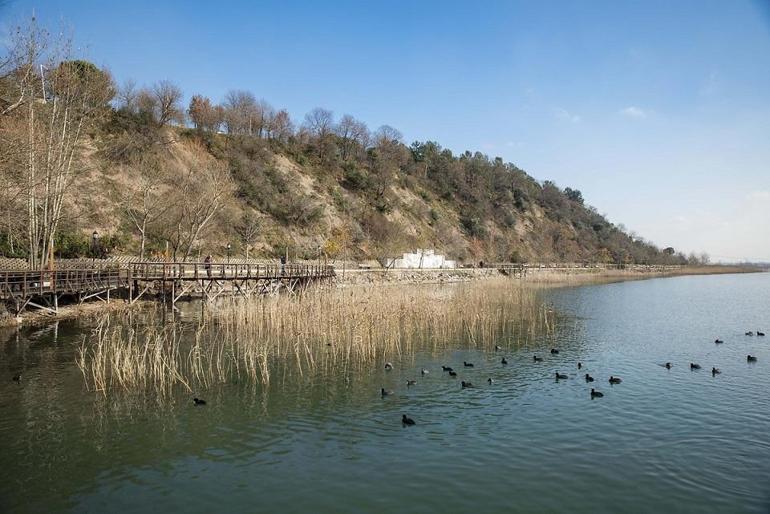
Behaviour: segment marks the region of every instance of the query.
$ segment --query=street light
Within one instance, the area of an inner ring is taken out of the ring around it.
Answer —
[[[231,248],[232,247],[230,242],[228,242],[226,246],[227,252],[227,260],[228,264],[230,264],[230,260]]]
[[[95,258],[97,253],[99,241],[99,235],[98,233],[95,229],[92,235],[92,265],[96,264],[95,263]]]

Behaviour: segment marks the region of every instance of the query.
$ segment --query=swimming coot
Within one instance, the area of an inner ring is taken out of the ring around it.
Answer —
[[[551,354],[559,354],[559,350],[555,348],[552,348],[550,351]]]
[[[568,377],[569,376],[565,374],[561,374],[557,371],[555,374],[555,376],[556,380],[563,379],[567,379]]]
[[[405,425],[412,426],[410,425],[415,425],[415,421],[407,416],[408,415],[404,414],[402,416],[402,424]]]
[[[416,380],[407,380],[406,386],[407,385],[409,387],[415,385],[416,385]]]
[[[664,366],[665,368],[670,370],[672,366],[673,365],[669,362],[666,362]]]
[[[448,366],[443,366],[442,364],[442,370],[446,372],[452,372],[453,370],[453,368]]]
[[[724,342],[724,341],[719,339],[715,339],[714,343],[717,344],[723,344]]]
[[[748,355],[747,358],[747,362],[755,362],[757,361],[757,357],[755,356]]]
[[[618,377],[611,376],[609,379],[609,383],[612,384],[618,384],[622,382],[622,379]]]
[[[543,358],[539,357],[535,355],[534,357],[533,355],[533,361],[536,362],[542,362],[543,360]]]
[[[202,399],[196,398],[193,399],[193,401],[195,406],[199,406],[206,405],[206,401]]]
[[[605,396],[602,393],[598,391],[594,391],[596,390],[592,388],[591,391],[591,398],[596,398]]]
[[[712,376],[716,376],[714,375],[719,374],[722,372],[720,370],[714,367],[712,367],[711,373],[712,371]]]
[[[585,376],[585,381],[588,382],[594,382],[594,378],[589,375],[591,374],[586,373]]]
[[[492,385],[494,382],[494,378],[493,380],[490,376],[487,381],[489,385]]]
[[[698,364],[694,363],[690,363],[690,369],[692,370],[696,370],[701,369],[701,366]]]
[[[384,367],[386,370],[390,370],[394,368],[393,367],[392,363],[388,362],[386,362],[384,366]]]
[[[463,389],[468,388],[472,388],[473,386],[471,382],[461,381],[461,386]]]
[[[757,331],[756,334],[758,336],[763,336],[761,337],[765,336],[765,333],[760,331]]]
[[[449,371],[449,376],[453,377],[457,377],[457,373],[454,371]]]
[[[578,362],[577,365],[578,370],[582,369],[582,363],[580,362]]]
[[[384,397],[394,394],[392,390],[387,390],[383,388],[381,388],[381,396]]]
[[[464,360],[463,365],[464,363],[464,367],[474,367],[474,364],[473,363],[465,362]]]
[[[12,380],[18,382],[20,382],[21,377],[21,373],[16,373],[18,374],[13,375]]]
[[[504,356],[501,360],[501,364],[506,365],[508,364],[508,362],[506,358]]]

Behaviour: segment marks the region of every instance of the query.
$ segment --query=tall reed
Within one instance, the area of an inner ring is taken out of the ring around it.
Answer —
[[[422,351],[438,352],[445,349],[472,348],[491,350],[494,345],[520,346],[554,330],[555,313],[541,302],[535,289],[505,279],[450,286],[420,286],[309,290],[298,296],[229,298],[206,308],[194,323],[164,323],[152,312],[142,323],[120,322],[106,316],[80,346],[78,364],[89,387],[104,392],[114,388],[153,388],[166,395],[176,386],[191,390],[208,387],[213,383],[245,379],[254,384],[268,384],[273,373],[351,373]]]

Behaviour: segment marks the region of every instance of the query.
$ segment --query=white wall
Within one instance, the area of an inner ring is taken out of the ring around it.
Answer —
[[[455,268],[457,263],[453,260],[447,260],[443,255],[435,254],[433,250],[425,250],[419,249],[412,253],[404,253],[401,258],[389,259],[386,265],[392,268]]]

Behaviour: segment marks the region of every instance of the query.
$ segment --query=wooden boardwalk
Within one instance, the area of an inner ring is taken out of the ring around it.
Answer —
[[[110,301],[111,297],[117,296],[132,303],[143,297],[151,295],[174,306],[177,301],[188,298],[201,298],[211,301],[222,295],[235,295],[244,296],[274,294],[283,291],[294,293],[314,283],[333,279],[335,272],[332,266],[301,264],[288,264],[284,265],[168,262],[138,262],[120,265],[97,265],[72,269],[32,271],[18,270],[0,270],[0,301],[4,301],[17,317],[26,308],[35,308],[57,314],[60,301],[64,299],[80,303],[89,300]]]

